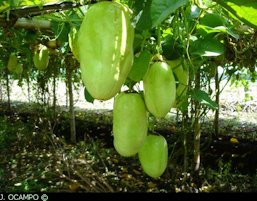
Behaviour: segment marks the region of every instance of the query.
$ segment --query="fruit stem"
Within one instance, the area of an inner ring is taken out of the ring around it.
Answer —
[[[161,42],[162,35],[161,34],[161,29],[159,25],[157,28],[157,47],[156,45],[157,54],[162,55],[163,51],[162,49]]]

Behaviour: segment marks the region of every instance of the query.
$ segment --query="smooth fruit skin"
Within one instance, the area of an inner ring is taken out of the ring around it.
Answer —
[[[16,69],[18,64],[17,58],[15,53],[11,53],[9,57],[7,67],[10,72],[15,72]]]
[[[174,76],[171,67],[165,62],[161,61],[157,61],[152,64],[148,70],[143,80],[144,93],[145,101],[148,111],[154,115],[156,117],[165,117],[170,110],[174,104],[176,99],[176,85]]]
[[[17,75],[21,75],[23,71],[23,67],[22,64],[18,63],[16,69],[15,68],[15,72]]]
[[[189,73],[188,70],[183,69],[180,58],[176,60],[171,60],[167,61],[167,62],[171,67],[176,78],[178,83],[177,85],[176,92],[176,93],[177,98],[176,103],[177,101],[176,106],[182,98],[186,95],[188,88],[189,77]]]
[[[140,163],[143,169],[146,174],[153,178],[157,178],[161,176],[164,172],[166,170],[168,159],[168,148],[166,139],[163,136],[159,135],[155,135],[149,134],[146,138],[144,143],[138,153]]]
[[[123,92],[118,95],[114,98],[113,117],[113,126],[114,146],[117,152],[122,156],[127,157],[135,155],[139,150],[144,142],[147,135],[148,127],[148,117],[146,108],[143,100],[140,94],[136,93],[127,93]]]
[[[119,92],[127,77],[132,67],[134,55],[133,52],[134,29],[130,21],[130,11],[120,3],[116,2],[103,1],[95,4],[86,12],[78,33],[78,55],[79,59],[82,79],[85,86],[93,98],[100,100],[107,100],[112,98]]]
[[[39,52],[35,52],[33,57],[33,61],[35,66],[38,70],[44,70],[48,67],[49,61],[49,51],[47,47],[43,45],[40,45],[40,49]]]
[[[78,31],[77,30],[75,27],[71,27],[71,29],[68,35],[69,46],[71,50],[71,51],[76,59],[79,61],[77,42]]]

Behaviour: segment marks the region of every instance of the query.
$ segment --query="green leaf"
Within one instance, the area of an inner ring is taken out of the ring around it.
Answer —
[[[243,22],[249,26],[256,29],[257,27],[257,1],[255,0],[213,0],[222,6],[230,12],[236,17]]]
[[[219,41],[211,38],[205,37],[207,38],[200,39],[193,41],[191,45],[190,52],[192,55],[196,55],[209,57],[214,56],[218,56],[224,53],[224,44],[223,44]]]
[[[225,19],[215,13],[206,13],[200,20],[200,24],[205,25],[210,27],[214,27],[213,28],[215,27],[222,26],[225,24]]]
[[[87,102],[93,103],[94,101],[94,99],[90,94],[86,88],[85,86],[84,89],[84,96]]]
[[[145,74],[147,70],[151,59],[151,55],[150,52],[146,51],[142,51],[139,56],[135,56],[134,63],[130,72],[128,76],[130,79],[136,82],[141,81],[143,77]]]
[[[182,98],[177,101],[177,108],[183,113],[187,111],[188,109],[189,104],[188,99],[189,97],[186,93],[186,95],[182,97]]]
[[[9,2],[2,0],[0,2],[0,12],[1,14],[3,10],[4,11],[8,9],[9,9],[10,5],[9,6]]]
[[[144,40],[144,37],[140,34],[135,33],[134,38],[133,46],[134,52],[135,53],[140,52],[141,51],[141,47]]]
[[[143,31],[144,30],[150,29],[152,27],[152,23],[150,13],[151,4],[152,0],[146,0],[146,2],[143,1],[135,1],[138,2],[137,4],[139,4],[139,2],[141,2],[142,6],[141,4],[140,8],[144,8],[142,10],[142,12],[138,21],[136,24],[136,29]]]
[[[168,60],[175,60],[182,56],[183,54],[183,48],[182,43],[179,39],[175,39],[175,37],[171,35],[168,35],[163,39],[162,44],[163,56]]]
[[[208,94],[205,92],[201,90],[197,89],[194,89],[190,91],[189,94],[190,95],[192,99],[197,101],[201,104],[205,105],[211,109],[216,110],[218,109],[218,104],[216,102],[212,101]]]
[[[180,7],[185,4],[189,2],[189,0],[152,0],[152,2],[150,10],[152,23],[152,27],[154,27],[162,23],[162,21],[166,19],[169,15],[175,11]]]
[[[205,36],[212,33],[223,33],[228,34],[233,37],[237,40],[239,39],[239,35],[234,32],[230,29],[224,26],[211,27],[199,24],[197,25],[197,29],[198,29],[200,34],[203,36]]]
[[[199,29],[200,34],[204,36],[211,33],[223,33],[228,34],[233,37],[237,40],[239,39],[239,35],[232,31],[231,26],[229,26],[228,21],[224,18],[222,16],[218,15],[215,13],[207,13],[200,19],[200,23],[197,26],[198,31]]]
[[[52,31],[53,31],[56,37],[59,41],[64,42],[62,43],[68,42],[68,35],[70,31],[70,27],[68,23],[60,22],[52,21],[51,24]]]

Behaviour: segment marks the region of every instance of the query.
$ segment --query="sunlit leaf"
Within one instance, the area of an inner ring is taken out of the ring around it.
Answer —
[[[239,35],[235,33],[235,32],[224,26],[211,27],[203,25],[199,25],[201,24],[197,25],[197,29],[201,32],[205,32],[205,35],[212,33],[224,33],[228,34],[233,37],[237,40],[239,39]],[[204,35],[203,33],[202,35]]]
[[[252,28],[257,28],[257,1],[255,0],[213,0],[218,3],[226,9],[243,22],[249,26],[254,27]]]
[[[193,55],[205,56],[207,57],[218,56],[224,53],[224,44],[223,44],[217,40],[210,38],[205,38],[203,39],[199,39],[192,42],[190,52]]]

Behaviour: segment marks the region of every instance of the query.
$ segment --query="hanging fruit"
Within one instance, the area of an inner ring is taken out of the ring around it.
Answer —
[[[71,50],[71,51],[76,59],[79,61],[78,51],[77,42],[78,31],[77,31],[76,27],[72,26],[74,27],[71,27],[71,29],[68,35],[69,46]]]
[[[113,117],[113,126],[114,146],[117,152],[122,156],[128,157],[136,154],[139,150],[144,142],[147,135],[148,125],[148,120],[147,111],[143,100],[140,94],[136,93],[127,93],[123,92],[118,95],[114,98]]]
[[[44,45],[40,44],[38,49],[39,50],[35,51],[33,58],[33,61],[35,66],[38,70],[42,70],[42,71],[46,69],[48,67],[49,61],[49,52],[48,48]]]
[[[146,174],[153,178],[157,178],[161,176],[164,172],[166,170],[168,159],[168,148],[166,139],[162,136],[161,135],[157,135],[149,134],[146,138],[144,143],[138,153],[139,159],[140,162],[143,169]]]
[[[105,1],[99,2],[91,6],[85,14],[84,18],[78,33],[78,54],[80,65],[82,79],[85,86],[93,98],[100,100],[107,100],[112,98],[119,92],[127,77],[132,67],[134,54],[133,53],[134,27],[131,24],[130,17],[131,13],[129,9],[120,3],[116,2]]]
[[[18,64],[17,57],[15,53],[13,51],[9,56],[7,67],[7,69],[11,72],[15,72],[16,69]]]
[[[144,93],[145,101],[148,111],[151,113],[156,117],[165,117],[170,110],[174,104],[176,99],[176,85],[174,76],[171,67],[165,62],[161,60],[157,61],[154,61],[150,67],[149,68],[143,80]]]
[[[174,60],[168,60],[167,62],[171,67],[173,71],[175,78],[176,82],[177,80],[176,93],[176,104],[173,106],[177,106],[183,98],[187,94],[189,78],[189,72],[188,70],[183,68],[182,62],[181,59],[178,59]]]

